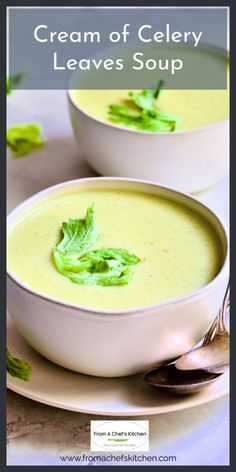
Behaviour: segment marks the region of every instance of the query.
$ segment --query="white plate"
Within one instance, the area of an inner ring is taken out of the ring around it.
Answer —
[[[177,397],[166,394],[150,388],[143,383],[141,375],[110,379],[87,376],[70,371],[54,364],[40,355],[30,347],[18,332],[9,316],[7,326],[8,331],[7,344],[13,355],[27,361],[32,366],[32,373],[29,383],[12,377],[8,373],[7,385],[10,389],[33,400],[56,407],[68,410],[100,415],[129,416],[150,415],[180,410],[206,403],[227,394],[229,390],[229,383],[228,374],[222,375],[212,386],[198,394]]]

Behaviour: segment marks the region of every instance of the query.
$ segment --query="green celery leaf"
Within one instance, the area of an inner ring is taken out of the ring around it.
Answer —
[[[22,124],[16,125],[12,127],[7,130],[7,145],[11,150],[14,157],[20,157],[30,153],[35,149],[43,146],[45,142],[41,137],[42,131],[41,125],[37,123],[32,124]]]
[[[150,120],[143,121],[142,126],[140,124],[140,129],[151,132],[167,132],[172,130],[172,126],[169,124],[162,121],[160,121],[156,119],[148,119]]]
[[[10,95],[16,87],[20,84],[24,77],[24,73],[19,73],[13,76],[9,76],[6,81],[6,91],[7,95]]]
[[[134,265],[140,262],[139,258],[125,249],[107,248],[87,252],[79,258],[68,255],[63,255],[55,249],[54,254],[54,261],[59,272],[66,276],[72,281],[79,284],[96,285],[117,285],[126,284],[130,281],[131,272],[129,268],[130,265]]]
[[[95,218],[95,214],[92,206],[87,209],[85,218],[77,219],[70,219],[62,225],[63,237],[62,241],[57,245],[57,250],[63,254],[68,254],[78,256],[87,250],[91,245],[95,243],[98,238],[98,233]]]
[[[110,118],[116,123],[123,124],[127,126],[131,126],[143,131],[158,132],[156,131],[163,132],[172,131],[173,125],[173,121],[169,122],[166,120],[160,120],[158,117],[156,118],[144,112],[140,113],[138,117],[132,118],[132,115],[128,115],[117,113],[118,114],[113,113],[109,113]],[[158,116],[158,110],[156,110],[154,115]]]
[[[81,262],[79,256],[75,256],[70,254],[63,254],[56,248],[54,251],[54,261],[57,268],[59,272],[65,275],[65,272],[71,272],[78,273],[84,271],[89,271],[91,270],[93,265],[93,261],[89,259],[83,262]]]
[[[126,108],[119,105],[111,104],[113,105],[109,105],[109,109],[108,113],[111,115],[113,115],[118,117],[122,117],[133,121],[141,119],[140,118],[140,112],[132,112]]]
[[[154,109],[154,99],[155,101],[154,95],[152,90],[143,90],[142,92],[138,93],[133,91],[129,92],[129,96],[133,98],[132,99],[136,106],[144,110],[150,111],[150,110]]]
[[[182,119],[181,118],[166,112],[164,112],[159,109],[157,109],[157,118],[162,121],[168,123],[170,123],[172,127],[174,127],[173,131],[178,130],[182,121]]]
[[[155,101],[159,95],[160,91],[164,84],[164,80],[160,80],[157,86],[157,89],[153,90],[144,90],[138,93],[134,91],[129,92],[129,96],[131,96],[133,100],[136,105],[137,106],[143,110],[150,111],[148,112],[154,111],[155,113]]]
[[[78,284],[91,285],[99,285],[106,286],[119,285],[123,285],[128,284],[131,278],[131,273],[130,268],[118,262],[110,261],[106,263],[106,270],[99,271],[100,268],[98,264],[93,267],[95,268],[88,271],[85,270],[77,273],[67,270],[63,270],[62,274],[67,277],[73,282]]]
[[[139,127],[141,122],[142,122],[142,116],[139,111],[138,113],[132,112],[125,108],[118,105],[111,105],[110,104],[108,113],[111,120],[112,121],[116,123],[123,124],[127,126]]]
[[[9,350],[7,348],[6,353],[6,363],[7,371],[11,376],[16,377],[22,380],[27,381],[29,380],[31,372],[31,368],[29,364],[26,362],[22,360],[13,357]]]
[[[111,121],[115,123],[122,124],[126,126],[131,126],[139,130],[151,132],[167,132],[176,131],[180,126],[182,120],[178,117],[166,112],[161,111],[160,109],[156,107],[156,101],[164,84],[163,80],[160,80],[156,90],[144,90],[140,92],[132,91],[129,94],[139,111],[133,112],[126,108],[115,104],[109,106],[108,114]]]
[[[127,118],[117,115],[110,113],[109,112],[109,117],[112,122],[125,125],[126,126],[130,126],[134,127],[139,128],[139,122],[136,121],[138,120],[132,120],[131,118]]]
[[[55,249],[53,254],[55,266],[60,273],[68,278],[73,282],[78,284],[111,286],[112,285],[123,285],[129,283],[132,273],[130,267],[140,262],[139,258],[125,249],[119,248],[104,248],[87,251],[96,241],[98,237],[93,207],[88,207],[85,219],[71,219],[62,225],[63,235],[63,239]]]
[[[123,264],[132,265],[136,264],[140,262],[140,259],[136,256],[128,251],[128,250],[120,248],[104,248],[100,249],[97,249],[86,253],[79,259],[82,261],[92,260],[95,262],[102,259],[107,260],[116,260],[122,263]]]

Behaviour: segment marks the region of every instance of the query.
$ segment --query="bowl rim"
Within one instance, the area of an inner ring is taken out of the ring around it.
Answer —
[[[73,73],[68,81],[68,85],[66,91],[68,101],[82,114],[88,118],[89,118],[101,125],[107,126],[116,130],[123,131],[130,133],[134,133],[139,135],[164,136],[170,136],[177,135],[188,134],[192,132],[198,132],[216,127],[217,125],[221,125],[229,123],[229,115],[226,119],[214,122],[207,125],[195,128],[184,130],[179,130],[172,132],[155,132],[138,130],[130,128],[123,126],[119,126],[114,123],[107,122],[98,118],[94,117],[85,111],[80,108],[76,102],[72,99],[71,92],[77,89],[70,89],[69,85],[72,81]],[[229,49],[226,50],[219,46],[208,43],[201,43],[201,50],[218,54],[222,54],[226,52],[228,60],[229,62]],[[109,50],[115,48],[113,47],[109,48]],[[228,88],[228,92],[230,95],[230,91]],[[87,89],[80,89],[83,90],[89,90]],[[222,90],[227,90],[226,88]]]
[[[225,253],[223,262],[219,271],[212,280],[199,289],[179,297],[168,300],[163,302],[130,309],[118,310],[97,309],[92,307],[85,306],[58,299],[40,292],[31,288],[23,282],[7,267],[7,275],[15,284],[28,293],[42,300],[52,303],[61,307],[66,307],[75,310],[79,313],[83,312],[94,315],[101,315],[106,317],[110,315],[115,316],[120,316],[140,314],[149,311],[167,306],[190,301],[194,298],[201,298],[219,279],[223,277],[227,269],[229,256],[229,244],[228,235],[224,224],[220,216],[209,207],[193,196],[187,193],[179,191],[174,188],[159,184],[156,182],[148,180],[119,177],[89,177],[87,178],[75,179],[68,181],[62,182],[46,188],[32,195],[24,200],[11,210],[7,216],[7,224],[10,218],[17,219],[13,213],[23,210],[25,206],[33,207],[36,201],[51,191],[72,185],[90,182],[105,182],[110,181],[131,183],[157,187],[175,194],[182,196],[203,208],[214,218],[219,227],[222,231],[225,243]],[[8,227],[7,233],[10,231]]]

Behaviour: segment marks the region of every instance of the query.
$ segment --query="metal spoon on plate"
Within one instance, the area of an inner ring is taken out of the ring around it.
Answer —
[[[144,379],[149,386],[174,394],[189,394],[199,392],[216,381],[229,365],[229,335],[225,326],[225,317],[229,303],[229,287],[228,287],[224,298],[222,306],[217,317],[205,337],[202,346],[180,357],[175,363],[152,369],[145,374]]]
[[[175,368],[182,370],[191,370],[202,369],[209,372],[218,373],[223,373],[229,364],[230,340],[229,332],[228,334],[225,323],[225,318],[229,301],[229,287],[228,287],[224,298],[222,306],[217,317],[216,326],[212,326],[205,337],[202,346],[195,349],[181,356],[175,363]]]

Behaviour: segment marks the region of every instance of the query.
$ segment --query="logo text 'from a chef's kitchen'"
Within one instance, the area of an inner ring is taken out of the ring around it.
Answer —
[[[123,420],[121,421],[91,421],[90,446],[91,451],[142,451],[149,451],[149,421],[127,421]]]

